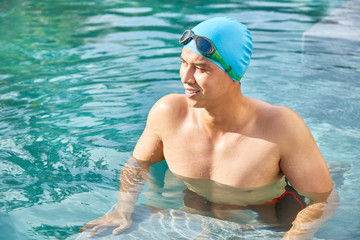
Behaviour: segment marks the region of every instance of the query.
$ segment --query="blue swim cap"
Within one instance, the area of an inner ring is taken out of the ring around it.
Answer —
[[[216,17],[204,21],[197,25],[192,30],[195,35],[206,37],[211,40],[221,55],[223,59],[232,69],[238,76],[243,76],[245,73],[249,64],[252,52],[252,39],[249,31],[245,25],[234,19],[227,17]],[[188,44],[184,46],[186,48],[204,57],[196,48],[194,41],[191,40]],[[210,58],[206,57],[206,58],[214,63],[226,72],[220,63]]]

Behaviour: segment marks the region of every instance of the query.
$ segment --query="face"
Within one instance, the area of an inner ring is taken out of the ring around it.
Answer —
[[[189,105],[195,107],[208,107],[215,106],[222,102],[222,100],[228,97],[230,87],[234,87],[234,82],[228,74],[227,74],[214,63],[198,54],[186,48],[183,48],[181,58],[180,77],[185,89],[185,93]]]

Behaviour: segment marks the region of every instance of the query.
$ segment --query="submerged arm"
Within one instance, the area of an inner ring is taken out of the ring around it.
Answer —
[[[311,199],[310,204],[305,208],[298,213],[295,219],[292,224],[292,228],[288,231],[284,237],[284,239],[311,239],[318,229],[329,219],[333,216],[338,207],[340,201],[339,196],[334,187],[330,193],[315,194],[313,193],[300,193],[305,196]]]
[[[86,224],[80,231],[82,231],[88,228],[92,228],[89,233],[89,237],[93,236],[97,231],[103,228],[110,227],[116,227],[113,231],[114,236],[115,235],[121,232],[130,227],[132,222],[131,217],[132,213],[134,210],[134,206],[137,201],[139,193],[140,193],[145,182],[145,176],[149,169],[144,166],[141,168],[133,157],[130,157],[128,161],[123,168],[120,175],[120,189],[118,195],[118,203],[107,213],[105,215]]]

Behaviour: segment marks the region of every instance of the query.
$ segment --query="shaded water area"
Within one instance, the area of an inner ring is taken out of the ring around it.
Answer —
[[[236,0],[215,1],[211,0],[177,1],[74,0],[70,1],[0,0],[0,239],[76,239],[79,228],[88,221],[103,215],[116,201],[119,173],[130,155],[144,127],[147,114],[151,107],[160,97],[170,93],[182,93],[183,89],[178,74],[181,47],[178,43],[179,35],[186,29],[210,17],[226,15],[238,19],[246,24],[250,30],[254,41],[253,59],[242,83],[243,94],[261,99],[277,105],[285,105],[298,112],[309,126],[329,166],[335,186],[341,197],[341,205],[333,218],[323,225],[315,236],[319,239],[355,239],[359,237],[360,225],[359,175],[360,139],[360,56],[358,52],[345,52],[335,45],[329,50],[318,52],[311,48],[304,48],[303,33],[344,2],[343,0],[330,1],[320,0],[244,1]],[[314,43],[322,45],[323,39]]]

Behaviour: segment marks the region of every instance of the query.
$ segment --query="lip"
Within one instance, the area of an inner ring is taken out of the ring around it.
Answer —
[[[199,94],[200,92],[200,90],[198,90],[190,88],[185,88],[185,95],[189,98],[191,98]]]

